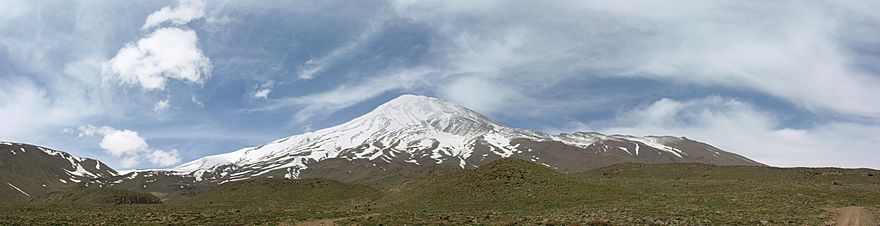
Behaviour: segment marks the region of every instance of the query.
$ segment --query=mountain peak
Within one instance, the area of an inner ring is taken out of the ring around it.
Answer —
[[[404,94],[379,106],[374,110],[358,119],[353,121],[367,120],[386,120],[393,124],[410,125],[427,125],[440,126],[438,122],[454,123],[479,124],[482,126],[498,126],[498,124],[479,113],[454,103],[442,99],[431,97],[408,94]]]
[[[444,110],[449,111],[460,110],[464,110],[464,108],[448,101],[437,98],[410,94],[404,94],[377,107],[374,111],[386,112],[387,111],[412,110]]]
[[[445,101],[440,99],[432,97],[410,94],[403,94],[398,97],[387,102],[385,103],[397,103],[401,104],[408,103],[413,103],[431,101]]]
[[[421,111],[430,110],[442,110],[448,108],[459,108],[453,104],[441,99],[431,97],[408,94],[404,94],[377,107],[373,112],[377,112],[386,113],[394,111],[404,111],[417,110]]]
[[[716,148],[700,144],[666,140],[653,137],[609,136],[597,133],[584,133],[549,135],[535,131],[505,127],[472,110],[454,103],[437,98],[406,94],[384,103],[369,113],[337,126],[283,138],[261,146],[241,149],[234,152],[206,157],[180,166],[173,170],[180,174],[192,175],[195,180],[230,181],[269,175],[298,178],[318,171],[305,171],[312,166],[328,159],[362,160],[372,162],[372,166],[392,164],[433,164],[452,165],[462,168],[479,166],[492,160],[516,155],[524,159],[546,166],[567,171],[582,170],[622,161],[649,162],[729,162],[739,164],[754,164],[751,160],[739,156],[727,154]],[[517,164],[519,160],[510,159],[511,164]]]

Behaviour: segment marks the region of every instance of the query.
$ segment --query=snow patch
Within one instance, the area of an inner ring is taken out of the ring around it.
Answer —
[[[18,154],[17,153],[14,149],[9,151],[14,155]],[[20,150],[23,154],[24,153],[26,152],[24,148],[20,148]]]
[[[512,146],[510,145],[511,139],[505,137],[498,133],[491,133],[483,136],[483,140],[490,145],[490,150],[494,153],[502,157],[502,158],[506,158],[514,154],[514,151],[516,151],[519,144]]]
[[[65,170],[69,175],[82,177],[99,178],[99,176],[94,174],[91,172],[85,169],[81,164],[73,162],[71,162],[72,165],[75,169],[72,171],[65,169]]]
[[[597,137],[595,133],[576,133],[574,134],[562,134],[555,136],[550,137],[551,140],[558,141],[568,145],[574,146],[582,148],[586,148],[595,143],[601,140],[601,137]]]
[[[23,191],[17,187],[13,185],[12,184],[7,182],[8,185],[14,189],[27,196],[29,197],[32,196],[27,193]]]
[[[685,158],[682,156],[687,154],[676,148],[668,146],[664,144],[664,138],[660,137],[646,137],[624,136],[618,136],[627,140],[639,142],[659,150],[667,152],[672,154],[680,158]]]

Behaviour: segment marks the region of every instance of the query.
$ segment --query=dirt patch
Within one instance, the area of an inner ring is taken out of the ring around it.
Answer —
[[[838,216],[835,220],[837,226],[877,226],[878,224],[876,219],[871,211],[864,207],[859,207],[855,206],[853,207],[844,207],[838,209]]]
[[[171,199],[168,197],[168,193],[158,192],[151,192],[149,193],[159,198],[160,198],[161,201],[166,202]]]
[[[382,214],[375,213],[374,214],[370,214],[350,217],[332,218],[328,219],[322,219],[310,221],[297,222],[295,225],[298,226],[333,226],[338,225],[338,224],[334,222],[348,220],[359,218],[363,218],[381,215]]]

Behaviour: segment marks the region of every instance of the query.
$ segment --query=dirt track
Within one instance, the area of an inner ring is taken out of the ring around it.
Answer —
[[[837,226],[878,226],[878,224],[872,213],[867,209],[863,207],[844,207],[838,209],[839,216],[835,220]]]

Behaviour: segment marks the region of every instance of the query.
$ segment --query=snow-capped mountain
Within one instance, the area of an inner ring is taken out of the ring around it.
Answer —
[[[11,200],[25,200],[55,191],[94,186],[102,187],[105,183],[99,179],[116,176],[117,172],[98,160],[79,157],[63,152],[43,147],[26,144],[6,142],[0,142],[0,199]]]
[[[224,154],[209,156],[166,170],[160,173],[190,177],[197,181],[219,183],[256,177],[275,177],[297,178],[326,174],[309,170],[320,165],[322,169],[344,170],[349,172],[358,168],[335,166],[327,167],[328,162],[367,162],[364,167],[384,170],[389,167],[436,165],[461,168],[473,168],[500,158],[515,156],[563,171],[580,171],[622,162],[692,162],[728,165],[761,165],[756,162],[702,143],[678,137],[642,137],[593,133],[582,133],[551,135],[535,131],[506,127],[474,111],[450,102],[436,98],[411,95],[403,95],[378,107],[367,114],[340,125],[313,132],[287,137],[256,147],[251,147]]]

